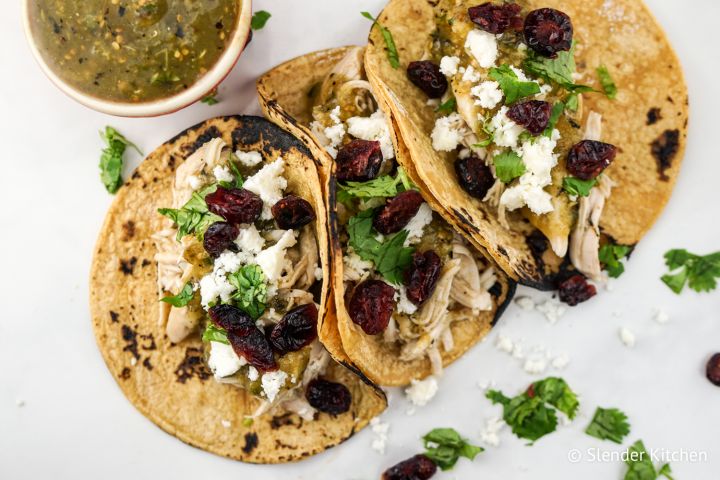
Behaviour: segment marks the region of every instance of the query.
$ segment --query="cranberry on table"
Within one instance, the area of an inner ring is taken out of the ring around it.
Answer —
[[[218,327],[228,331],[236,331],[243,330],[250,327],[255,327],[255,322],[248,314],[238,308],[228,304],[220,304],[210,308],[208,312],[212,323]]]
[[[234,240],[238,237],[240,230],[237,225],[224,222],[217,222],[209,226],[204,235],[203,245],[208,254],[212,257],[217,258],[223,251],[230,249],[234,246]]]
[[[455,162],[455,169],[459,184],[469,195],[475,198],[483,199],[495,182],[490,168],[485,162],[475,155],[462,159],[458,158]]]
[[[549,58],[555,58],[560,51],[567,51],[571,49],[573,36],[573,27],[569,16],[563,12],[550,8],[542,8],[531,12],[527,15],[524,25],[524,34],[528,46],[538,53]]]
[[[373,227],[380,233],[385,235],[398,232],[404,228],[417,213],[424,200],[421,194],[415,190],[407,190],[388,200],[376,215],[373,221]]]
[[[706,375],[709,381],[715,385],[720,387],[720,353],[715,353],[709,360],[706,367]]]
[[[426,60],[411,62],[407,68],[407,74],[410,81],[419,88],[430,98],[440,98],[444,95],[448,88],[448,82],[445,76],[440,70],[439,66],[431,61]]]
[[[254,193],[244,189],[241,189],[218,187],[216,191],[207,195],[205,198],[209,211],[223,218],[230,223],[241,224],[252,223],[259,218],[263,207],[263,203],[259,196]]]
[[[315,213],[311,204],[307,200],[292,194],[286,196],[277,202],[271,209],[272,214],[279,228],[286,230],[299,228],[305,226],[315,219]]]
[[[558,289],[559,299],[563,302],[571,306],[573,306],[586,301],[595,296],[597,292],[595,286],[588,283],[586,278],[582,275],[576,274],[561,282]]]
[[[352,401],[352,396],[350,391],[345,385],[318,378],[310,381],[306,389],[306,399],[311,406],[319,411],[333,415],[338,415],[347,412],[350,408]]]
[[[387,327],[395,307],[394,297],[396,292],[394,288],[381,280],[367,280],[357,286],[354,290],[348,306],[348,311],[352,321],[356,324],[361,327],[364,332],[369,335],[375,335],[384,331]]]
[[[425,455],[419,454],[399,463],[385,471],[382,476],[382,480],[426,480],[432,477],[437,472],[437,466],[430,458]]]
[[[336,165],[336,176],[338,181],[366,181],[374,179],[379,173],[383,159],[381,147],[379,141],[372,141],[356,139],[344,145],[339,151],[335,159]]]
[[[316,305],[312,303],[296,307],[286,313],[278,323],[273,328],[270,334],[270,341],[274,349],[281,354],[299,350],[313,342],[317,337],[317,331],[318,311]]]
[[[489,2],[469,8],[468,13],[471,21],[481,29],[493,34],[499,34],[503,33],[509,29],[516,30],[521,30],[523,26],[523,22],[520,16],[521,6],[514,3],[505,3],[498,5]]]
[[[592,140],[583,140],[572,147],[568,153],[567,162],[567,169],[570,174],[583,180],[590,180],[595,178],[610,165],[615,158],[617,153],[617,148],[610,144]]]
[[[549,123],[552,108],[549,102],[534,100],[516,103],[510,107],[506,116],[519,125],[523,126],[533,135],[538,135],[546,129]]]
[[[263,372],[278,370],[272,348],[264,333],[260,329],[254,326],[236,330],[228,331],[228,339],[233,349],[238,356],[242,356],[247,360],[248,364]]]
[[[442,267],[442,263],[440,258],[433,250],[429,250],[422,253],[418,252],[413,255],[412,262],[405,274],[406,297],[415,305],[419,306],[423,303],[431,296],[435,289],[439,278]]]

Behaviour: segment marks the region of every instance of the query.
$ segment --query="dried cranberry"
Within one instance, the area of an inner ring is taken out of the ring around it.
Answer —
[[[277,370],[277,364],[275,360],[272,348],[263,331],[254,326],[228,331],[228,339],[233,349],[237,355],[245,358],[250,365],[261,371],[268,371]]]
[[[558,51],[569,51],[572,45],[573,33],[573,27],[569,16],[563,12],[550,8],[543,8],[530,12],[526,17],[524,25],[524,33],[528,46],[538,53],[547,57],[555,58]]]
[[[378,175],[383,159],[382,153],[379,141],[371,141],[356,139],[342,146],[336,157],[336,176],[339,181],[367,181],[373,179]]]
[[[367,335],[375,335],[384,331],[388,325],[391,316],[395,307],[394,301],[395,289],[386,283],[380,280],[367,280],[356,287],[349,303],[349,314],[353,322],[360,326]]]
[[[519,125],[524,126],[532,135],[538,135],[544,131],[547,127],[549,122],[552,108],[550,103],[544,101],[534,100],[514,104],[510,107],[506,116]]]
[[[559,299],[572,307],[586,301],[597,294],[595,286],[588,283],[585,277],[579,274],[576,274],[561,282],[558,289]]]
[[[223,187],[218,187],[216,191],[207,195],[205,198],[208,208],[211,212],[220,216],[229,222],[239,224],[251,223],[258,219],[261,213],[263,207],[263,203],[259,196],[254,193],[244,189],[227,189]]]
[[[468,9],[468,14],[471,21],[481,29],[493,34],[500,34],[511,28],[514,30],[521,30],[523,23],[519,14],[521,10],[521,6],[514,3],[504,3],[500,5],[496,5],[490,2],[485,3]]]
[[[212,322],[217,326],[228,331],[243,331],[250,327],[255,327],[255,323],[251,317],[246,313],[238,308],[227,304],[220,304],[210,308],[208,313]]]
[[[407,291],[407,298],[414,304],[418,306],[420,305],[431,296],[437,284],[442,266],[440,258],[432,249],[422,253],[417,252],[413,255],[412,262],[405,274],[405,284]]]
[[[319,411],[333,415],[337,415],[347,412],[350,408],[352,400],[352,395],[348,388],[342,384],[318,378],[309,382],[306,389],[306,399],[311,406]]]
[[[410,63],[407,68],[407,74],[410,81],[419,88],[430,98],[441,98],[445,93],[448,87],[448,82],[445,76],[440,70],[439,66],[432,62],[427,61],[415,61]]]
[[[596,178],[603,170],[609,166],[614,159],[617,153],[617,148],[613,145],[597,141],[589,140],[583,140],[571,148],[567,158],[567,169],[570,174],[583,180],[588,180]]]
[[[210,256],[217,257],[226,250],[233,247],[234,241],[239,236],[239,227],[236,225],[224,222],[217,222],[209,226],[204,235],[203,246]]]
[[[296,307],[285,314],[281,320],[274,326],[270,334],[270,342],[277,352],[281,354],[298,350],[310,344],[317,336],[317,329],[318,311],[315,305],[312,303]]]
[[[458,158],[455,162],[455,168],[460,186],[471,196],[482,200],[493,185],[495,181],[490,168],[485,162],[475,155],[462,159]]]
[[[300,228],[306,225],[315,219],[315,213],[311,204],[306,200],[295,195],[287,195],[275,204],[271,210],[273,216],[276,221],[279,228],[287,230]]]
[[[419,454],[399,463],[385,471],[382,476],[382,480],[426,480],[432,477],[437,472],[437,466],[430,458],[425,455]]]
[[[390,234],[395,233],[403,229],[417,213],[424,200],[421,194],[415,190],[407,190],[390,199],[380,210],[376,215],[373,221],[373,226],[375,230],[382,234]]]
[[[706,371],[706,375],[709,381],[715,385],[720,387],[720,353],[715,353],[709,360],[707,364]]]

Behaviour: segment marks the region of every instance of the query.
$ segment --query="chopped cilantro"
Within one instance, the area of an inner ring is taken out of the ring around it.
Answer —
[[[228,275],[228,282],[237,289],[230,297],[236,302],[236,306],[244,311],[254,319],[258,318],[265,312],[267,297],[267,286],[265,281],[265,277],[260,266],[256,265],[245,265],[236,272]]]
[[[552,59],[536,54],[530,49],[528,58],[523,62],[523,69],[529,73],[540,77],[547,81],[556,83],[568,91],[576,94],[594,91],[591,87],[580,85],[574,83],[573,75],[576,70],[576,66],[574,58],[574,51],[575,45],[573,44],[572,48],[568,51],[562,51],[558,52],[556,58]],[[568,108],[573,109],[568,104]]]
[[[414,187],[403,168],[399,166],[397,175],[393,177],[389,175],[384,175],[368,181],[362,182],[357,182],[349,181],[344,184],[338,184],[337,200],[342,203],[347,203],[354,198],[374,198],[379,197],[386,198],[395,196],[403,191],[408,190]]]
[[[524,174],[526,170],[525,164],[523,162],[522,158],[512,151],[507,151],[494,156],[493,161],[495,166],[496,176],[504,183],[508,183]]]
[[[590,191],[597,183],[597,179],[585,180],[570,176],[563,178],[563,188],[568,195],[572,195],[581,197],[585,197],[589,195]]]
[[[617,245],[612,243],[608,243],[600,247],[599,252],[599,259],[610,277],[617,278],[624,272],[624,265],[620,260],[630,254],[631,248],[623,245]]]
[[[215,105],[219,103],[219,99],[218,101],[217,96],[218,93],[217,88],[215,88],[207,94],[201,101],[201,102],[206,104],[210,106]]]
[[[613,80],[606,66],[602,65],[596,69],[602,88],[606,95],[610,99],[615,99],[617,95],[618,90],[616,85]]]
[[[202,337],[202,341],[207,342],[217,342],[225,344],[229,344],[229,341],[227,337],[227,332],[223,329],[218,327],[211,323],[208,323],[206,328],[203,333]]]
[[[662,281],[672,290],[679,295],[686,284],[692,289],[698,292],[707,292],[715,289],[717,285],[717,278],[720,278],[720,251],[703,256],[690,253],[686,250],[682,249],[673,249],[665,253],[665,262],[671,272],[662,276]]]
[[[199,191],[192,194],[191,198],[184,206],[179,209],[163,208],[158,209],[159,213],[171,219],[176,225],[178,229],[177,236],[178,242],[186,235],[196,233],[200,239],[205,231],[212,223],[224,221],[223,218],[210,212],[205,201],[205,197],[217,189],[217,185],[213,184]]]
[[[571,93],[567,98],[565,104],[567,109],[573,112],[577,111],[579,107],[579,95],[576,93]]]
[[[376,18],[372,16],[369,12],[361,12],[362,16],[372,21],[373,25],[377,25],[380,30],[386,46],[387,55],[389,62],[394,69],[397,69],[400,65],[399,55],[391,31],[379,23]]]
[[[424,446],[426,450],[425,455],[444,471],[452,469],[460,457],[464,457],[473,460],[480,453],[485,450],[483,448],[470,444],[466,439],[462,438],[456,430],[451,428],[438,428],[431,431],[423,437]]]
[[[552,136],[552,134],[562,114],[565,109],[565,104],[561,102],[556,102],[553,106],[547,126],[542,135],[550,139]]]
[[[457,100],[453,97],[448,100],[437,107],[435,111],[443,115],[446,115],[456,111],[457,105]]]
[[[251,21],[251,29],[255,31],[260,30],[265,27],[266,23],[270,19],[271,15],[268,11],[260,10],[253,14]]]
[[[511,104],[519,99],[540,93],[540,87],[538,83],[530,81],[520,81],[517,74],[507,65],[502,65],[499,67],[491,68],[489,74],[490,78],[498,82],[505,96],[505,105]]]
[[[664,464],[657,472],[651,458],[642,441],[639,440],[629,447],[626,456],[626,462],[628,469],[623,480],[656,480],[659,476],[663,476],[670,480],[673,480],[670,464]]]
[[[243,187],[244,181],[243,176],[238,167],[236,162],[240,161],[239,160],[235,153],[231,152],[229,157],[228,164],[231,171],[235,178],[232,187],[239,189]],[[228,189],[230,187],[224,186]]]
[[[192,284],[189,282],[184,285],[182,289],[177,295],[171,296],[166,296],[160,300],[164,302],[176,307],[185,307],[192,299],[194,294]]]
[[[108,192],[112,194],[116,193],[122,183],[123,154],[128,146],[134,149],[142,156],[142,153],[135,144],[129,141],[113,127],[106,126],[104,132],[100,131],[100,138],[105,141],[106,146],[102,151],[99,165],[101,172],[101,179]]]
[[[629,434],[630,430],[630,426],[627,420],[627,416],[621,411],[615,408],[606,409],[598,407],[591,422],[585,431],[589,435],[602,440],[609,440],[618,444],[621,444],[625,436]]]

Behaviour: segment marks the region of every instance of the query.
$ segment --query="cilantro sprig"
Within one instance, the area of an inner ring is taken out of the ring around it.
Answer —
[[[560,119],[561,116],[566,107],[563,102],[556,102],[553,106],[547,126],[542,135],[548,138],[552,138],[552,133]]]
[[[450,428],[438,428],[431,431],[423,437],[424,446],[426,450],[425,455],[433,461],[440,469],[444,471],[452,469],[461,456],[473,461],[479,453],[484,451],[483,447],[476,446],[471,444],[454,429]]]
[[[121,134],[114,128],[110,126],[106,126],[104,131],[100,131],[100,137],[106,143],[106,147],[102,151],[99,165],[101,173],[101,179],[107,191],[112,194],[116,193],[122,184],[122,178],[123,156],[128,146],[134,149],[141,155],[143,155],[137,146]]]
[[[584,180],[571,176],[563,178],[563,189],[568,195],[572,195],[580,197],[584,197],[588,196],[591,190],[597,183],[597,179]]]
[[[258,318],[265,312],[267,297],[267,286],[264,274],[260,266],[255,264],[244,266],[234,273],[228,275],[228,282],[237,289],[230,298],[235,302],[237,307],[244,311],[254,319]]]
[[[163,208],[158,209],[159,213],[171,219],[177,225],[177,240],[179,241],[185,236],[191,234],[197,234],[200,239],[205,231],[212,223],[223,221],[225,220],[221,217],[210,212],[204,198],[217,189],[217,185],[213,184],[197,192],[193,192],[191,198],[181,209]]]
[[[364,11],[360,14],[373,22],[373,26],[377,25],[380,30],[382,36],[385,43],[388,60],[392,67],[395,69],[399,68],[400,64],[399,55],[394,39],[390,30],[378,22],[377,18],[372,16],[369,12]]]
[[[611,243],[608,243],[600,247],[599,252],[599,259],[611,278],[618,278],[624,271],[624,266],[621,260],[627,256],[631,251],[631,247],[623,245],[619,245]]]
[[[265,27],[266,24],[272,15],[268,11],[260,10],[253,13],[251,20],[251,29],[255,31],[260,30]]]
[[[494,156],[493,161],[495,168],[497,178],[501,180],[504,183],[508,183],[524,174],[526,170],[526,167],[521,157],[512,151],[506,151]]]
[[[161,301],[169,304],[175,307],[185,307],[192,300],[194,293],[192,285],[190,282],[186,283],[178,294],[173,296],[167,296],[162,298]]]
[[[655,480],[661,476],[663,476],[669,480],[673,480],[671,468],[669,464],[662,465],[660,469],[656,470],[651,457],[648,453],[642,441],[638,440],[627,449],[626,462],[628,469],[623,480]]]
[[[537,82],[529,81],[521,81],[515,71],[512,70],[509,65],[502,65],[499,67],[490,68],[489,77],[497,82],[502,90],[505,97],[505,104],[509,105],[522,98],[540,93],[540,87]]]
[[[617,97],[618,89],[612,78],[612,77],[605,65],[600,65],[596,70],[603,90],[608,98],[613,100]]]
[[[544,79],[549,82],[553,82],[559,85],[566,90],[574,94],[590,92],[594,91],[593,87],[575,84],[573,76],[576,70],[576,66],[574,56],[575,45],[573,44],[570,50],[558,52],[556,58],[550,58],[537,54],[530,49],[529,54],[523,64],[523,68],[526,72]]]
[[[403,168],[399,166],[397,175],[393,177],[390,175],[384,175],[368,181],[362,182],[356,182],[350,181],[343,184],[338,183],[337,200],[342,203],[346,203],[355,198],[361,199],[381,197],[384,198],[393,197],[402,192],[415,187],[407,175]]]
[[[626,415],[621,411],[615,408],[610,408],[606,409],[598,406],[591,422],[585,430],[586,434],[602,440],[609,440],[618,444],[621,444],[623,440],[630,432],[630,426]]]
[[[218,327],[211,323],[208,323],[203,333],[202,338],[202,342],[217,342],[226,344],[229,344],[227,333],[224,329]]]
[[[662,276],[661,279],[671,290],[677,294],[681,293],[686,284],[692,289],[698,292],[708,292],[714,290],[717,286],[717,278],[720,278],[720,252],[717,252],[703,256],[691,253],[684,249],[674,249],[667,252],[664,257],[666,265],[669,269],[669,273]]]

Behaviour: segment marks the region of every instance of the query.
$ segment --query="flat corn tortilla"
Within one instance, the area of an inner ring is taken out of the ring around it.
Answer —
[[[408,384],[411,380],[425,378],[433,372],[429,359],[425,357],[410,361],[400,361],[398,346],[388,344],[382,340],[382,335],[368,336],[351,319],[345,307],[343,277],[344,266],[336,207],[336,185],[333,169],[333,159],[311,133],[309,125],[312,120],[312,94],[332,69],[353,47],[344,47],[312,53],[289,61],[264,74],[257,82],[260,100],[266,116],[289,130],[304,141],[324,166],[326,180],[325,189],[328,200],[331,264],[336,313],[321,329],[320,339],[344,364],[358,369],[372,381],[381,385],[400,386]],[[494,305],[492,311],[482,312],[473,320],[455,322],[452,327],[454,345],[451,351],[441,351],[443,366],[452,363],[485,336],[497,321],[513,296],[516,284],[498,270],[498,280],[492,291]],[[443,212],[434,198],[427,194],[408,157],[409,153],[401,138],[391,128],[397,161],[420,188],[426,201],[438,212]],[[451,225],[458,227],[451,217],[444,215]],[[489,260],[484,267],[492,265]],[[341,346],[343,351],[335,351]]]
[[[325,278],[329,278],[327,237],[320,185],[310,152],[295,138],[266,120],[256,117],[229,116],[209,120],[184,131],[151,153],[117,194],[98,237],[90,277],[90,303],[93,326],[99,348],[110,371],[125,395],[138,410],[168,433],[191,445],[216,454],[251,463],[276,463],[296,461],[325,450],[346,440],[386,408],[386,400],[381,390],[368,384],[340,365],[333,364],[324,377],[344,384],[351,390],[353,401],[349,412],[336,416],[320,413],[314,421],[305,421],[295,414],[283,412],[261,416],[250,426],[243,426],[245,416],[253,414],[259,401],[239,388],[217,383],[204,363],[202,344],[198,334],[178,344],[171,344],[158,321],[157,267],[154,259],[156,248],[150,236],[164,226],[164,218],[157,213],[157,208],[171,204],[174,171],[189,155],[212,138],[221,137],[234,149],[262,151],[267,162],[282,156],[286,163],[287,189],[313,201],[317,216],[316,231]],[[321,304],[320,318],[333,312],[322,308]],[[328,297],[326,284],[320,296]]]
[[[581,81],[601,90],[595,70],[600,65],[606,65],[619,89],[616,100],[611,100],[600,93],[583,95],[585,112],[596,111],[603,115],[603,141],[619,146],[617,158],[606,171],[617,184],[606,206],[600,222],[601,231],[619,244],[634,246],[655,222],[669,198],[678,175],[687,137],[688,94],[680,63],[659,25],[642,2],[634,0],[531,0],[523,3],[530,10],[543,7],[554,7],[567,13],[572,19],[577,43],[576,58]],[[409,62],[424,58],[429,36],[435,30],[434,3],[424,0],[391,0],[380,16],[379,22],[392,31],[402,65],[394,70],[388,61],[384,41],[378,28],[371,30],[365,61],[366,72],[382,107],[393,116],[423,183],[474,244],[487,250],[504,270],[522,283],[541,289],[555,289],[554,274],[560,262],[546,247],[544,255],[530,234],[533,229],[527,224],[518,224],[514,230],[505,229],[498,220],[496,213],[485,204],[467,195],[458,184],[452,163],[446,154],[434,150],[429,137],[434,125],[434,107],[427,105],[427,97],[407,79],[406,69]]]

